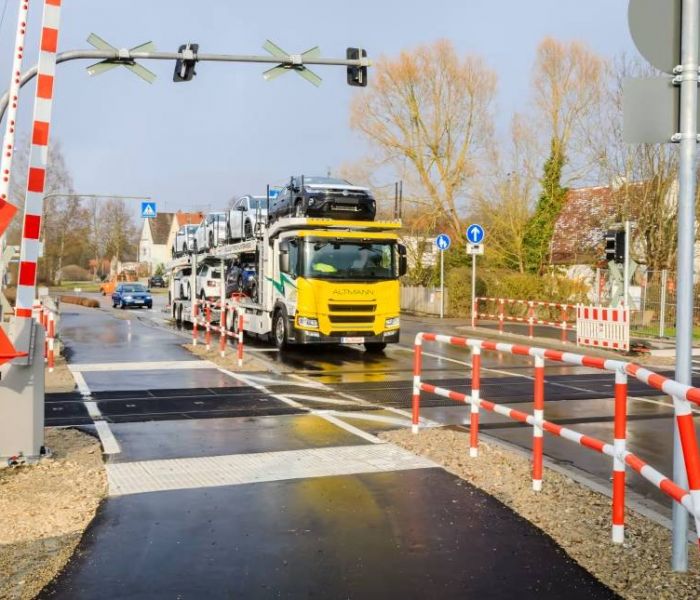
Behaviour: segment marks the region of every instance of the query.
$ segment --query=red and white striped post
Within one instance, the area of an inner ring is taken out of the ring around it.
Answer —
[[[226,328],[227,318],[227,307],[225,302],[222,298],[221,303],[221,308],[219,322],[219,343],[220,355],[222,358],[225,356],[226,340],[227,332]]]
[[[205,346],[206,350],[210,350],[211,346],[211,306],[209,302],[205,300]]]
[[[504,334],[504,326],[505,314],[504,316],[505,304],[504,299],[499,299],[499,308],[498,317],[499,321],[498,328],[500,334]]]
[[[59,29],[61,0],[44,0],[41,35],[32,131],[32,142],[30,151],[25,202],[25,211],[22,234],[15,315],[21,318],[31,318],[31,309],[35,294],[37,262],[39,256],[41,224],[43,213],[43,207],[52,105],[53,99],[56,59]]]
[[[625,472],[626,434],[627,408],[628,380],[627,375],[624,371],[616,371],[615,376],[614,403],[614,446],[613,469],[612,512],[612,539],[613,543],[623,544],[624,540],[625,490],[625,482],[626,476]]]
[[[421,387],[420,385],[422,366],[422,337],[419,333],[415,338],[414,347],[413,376],[412,405],[412,433],[417,434],[419,430],[419,419],[420,391]]]
[[[475,344],[472,348],[472,363],[471,398],[470,421],[470,449],[469,451],[470,457],[478,457],[478,452],[479,411],[480,393],[480,377],[481,355],[481,348]]]
[[[544,368],[545,362],[543,357],[535,354],[534,400],[534,409],[533,414],[535,421],[533,428],[533,474],[532,487],[534,491],[540,491],[542,488],[543,470],[543,429],[541,424],[544,419]]]
[[[48,364],[49,372],[52,373],[54,369],[55,363],[55,355],[54,351],[55,339],[55,316],[52,310],[49,314],[48,319],[47,339],[48,341]]]
[[[534,338],[534,320],[535,314],[533,302],[529,300],[528,304],[529,308],[528,310],[529,338]]]
[[[674,395],[673,399],[675,416],[681,441],[688,482],[689,492],[695,513],[695,522],[696,530],[700,543],[700,455],[690,403],[685,397],[678,397]]]
[[[10,222],[17,210],[15,206],[9,203],[9,186],[14,150],[18,104],[20,85],[22,61],[24,54],[24,43],[27,26],[27,19],[29,0],[21,0],[19,4],[16,34],[9,90],[9,101],[5,132],[3,138],[0,162],[0,213],[0,253],[4,247],[4,229]],[[0,264],[0,283],[3,279],[4,273],[4,267]]]
[[[561,310],[561,343],[567,343],[567,309],[566,305],[562,305]]]
[[[244,336],[243,327],[243,313],[238,315],[237,348],[237,358],[238,366],[242,368],[243,362],[243,340]]]
[[[198,340],[198,301],[196,298],[192,300],[192,345],[196,347]]]

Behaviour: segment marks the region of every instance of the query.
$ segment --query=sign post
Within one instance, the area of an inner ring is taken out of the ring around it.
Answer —
[[[436,245],[440,251],[440,293],[441,297],[440,304],[440,319],[444,318],[444,276],[444,252],[450,247],[451,241],[450,237],[446,234],[441,234],[436,237],[435,242]]]
[[[635,97],[635,90],[625,91],[624,110],[625,114],[624,141],[654,143],[678,142],[680,147],[679,164],[677,280],[676,339],[676,362],[675,379],[682,384],[693,385],[691,379],[693,304],[696,167],[698,132],[698,54],[700,18],[700,0],[630,0],[628,15],[630,32],[639,51],[653,66],[672,77],[633,81],[640,91],[644,85],[655,86],[659,91],[656,98],[640,96]],[[673,502],[672,553],[672,567],[674,571],[688,571],[688,547],[687,543],[688,513],[684,507]],[[679,421],[693,428],[690,408],[683,399],[674,397],[675,420],[674,427],[673,479],[678,486],[688,488],[688,478],[679,433]],[[694,466],[689,489],[697,491],[699,484],[697,470]],[[644,114],[635,112],[635,100],[640,100],[638,107],[644,107]],[[645,126],[645,122],[655,124],[651,129]]]
[[[483,241],[485,233],[481,225],[473,224],[466,229],[466,235],[468,243],[467,248],[467,253],[472,255],[472,275],[471,298],[471,326],[475,328],[476,318],[476,258],[477,254],[483,254],[484,250]]]

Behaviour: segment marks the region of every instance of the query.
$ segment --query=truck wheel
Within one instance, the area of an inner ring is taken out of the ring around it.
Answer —
[[[281,350],[286,348],[288,345],[287,321],[282,310],[278,310],[275,314],[273,321],[272,336],[276,347]]]
[[[387,344],[382,342],[367,342],[364,344],[366,352],[376,353],[381,352],[385,349]]]

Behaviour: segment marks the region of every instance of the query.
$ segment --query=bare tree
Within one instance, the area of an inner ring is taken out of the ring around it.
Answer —
[[[534,198],[537,186],[537,150],[534,132],[522,115],[516,114],[511,123],[511,143],[504,158],[500,156],[495,164],[494,173],[477,197],[474,216],[476,220],[484,224],[489,237],[486,253],[486,259],[495,266],[517,270],[524,274],[526,267],[526,251],[524,242],[527,225],[532,213]]]
[[[563,205],[566,193],[565,180],[571,181],[582,178],[587,169],[571,158],[588,156],[578,151],[577,144],[584,137],[585,125],[599,109],[604,90],[606,65],[605,61],[580,42],[563,42],[550,38],[545,38],[538,47],[533,76],[533,90],[537,119],[547,141],[548,155],[544,163],[539,200],[526,230],[525,250],[528,270],[540,272],[549,259],[549,252],[555,222]]]
[[[374,85],[354,98],[351,110],[351,123],[374,147],[383,162],[391,165],[413,191],[410,198],[422,212],[446,223],[456,240],[462,240],[463,236],[460,214],[468,183],[473,183],[482,172],[490,156],[493,125],[492,105],[496,89],[496,74],[479,57],[471,56],[460,58],[450,42],[442,40],[404,52],[395,59],[382,58],[373,71]]]
[[[135,256],[138,239],[138,229],[134,221],[134,216],[130,213],[124,199],[111,199],[106,202],[102,219],[104,227],[104,237],[106,254],[118,262]]]

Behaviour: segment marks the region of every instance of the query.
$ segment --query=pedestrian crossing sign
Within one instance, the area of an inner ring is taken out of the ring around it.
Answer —
[[[157,216],[156,203],[154,202],[141,202],[141,218],[154,218]]]

